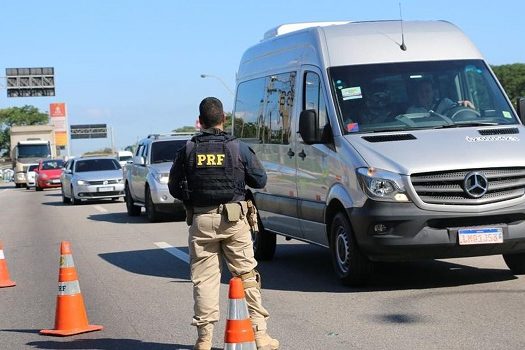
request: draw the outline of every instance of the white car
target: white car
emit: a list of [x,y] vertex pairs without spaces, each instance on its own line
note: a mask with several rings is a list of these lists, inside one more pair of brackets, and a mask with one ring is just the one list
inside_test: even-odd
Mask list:
[[31,164],[27,167],[26,174],[26,188],[28,191],[31,187],[35,187],[36,185],[36,174],[34,170],[38,167],[38,164]]
[[112,157],[83,157],[69,160],[66,164],[63,172],[61,176],[61,185],[62,199],[63,203],[79,204],[83,200],[113,199],[114,200],[124,197],[124,184],[122,168],[116,158]]

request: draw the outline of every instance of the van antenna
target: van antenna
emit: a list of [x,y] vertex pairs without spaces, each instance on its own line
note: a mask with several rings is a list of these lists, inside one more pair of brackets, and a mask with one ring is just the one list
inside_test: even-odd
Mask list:
[[408,50],[407,49],[406,44],[405,46],[404,35],[403,20],[402,15],[402,11],[401,2],[399,2],[400,21],[401,27],[401,31],[402,41],[400,45],[400,49],[404,51]]

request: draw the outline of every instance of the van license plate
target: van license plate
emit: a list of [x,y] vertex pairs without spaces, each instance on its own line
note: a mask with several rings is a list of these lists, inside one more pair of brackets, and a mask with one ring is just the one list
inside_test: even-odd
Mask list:
[[487,244],[494,244],[503,243],[503,232],[502,228],[479,228],[477,229],[462,229],[458,230],[458,237],[459,245],[464,245]]
[[98,190],[98,192],[104,192],[113,191],[113,187],[99,187]]

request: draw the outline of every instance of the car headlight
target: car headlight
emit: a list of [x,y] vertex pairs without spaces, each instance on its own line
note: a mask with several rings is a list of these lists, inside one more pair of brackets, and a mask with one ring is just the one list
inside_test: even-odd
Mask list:
[[47,179],[48,177],[49,176],[44,173],[41,174],[39,174],[39,177],[43,179]]
[[86,185],[89,183],[86,181],[82,180],[78,180],[76,181],[77,185]]
[[410,200],[405,192],[403,183],[400,175],[384,170],[372,168],[359,168],[357,171],[358,178],[368,197],[374,200],[398,202],[409,202]]
[[123,181],[123,178],[119,178],[115,180],[118,182],[116,183],[123,183],[124,179]]
[[152,174],[154,179],[158,182],[162,184],[167,184],[168,182],[169,177],[169,173],[158,173],[156,172]]

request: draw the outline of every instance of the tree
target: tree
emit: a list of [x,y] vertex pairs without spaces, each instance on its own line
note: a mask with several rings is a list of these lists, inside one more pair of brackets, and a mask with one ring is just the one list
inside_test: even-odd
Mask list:
[[173,130],[173,132],[195,132],[196,130],[195,126],[182,126],[184,127],[180,127]]
[[[227,132],[231,131],[232,119],[232,113],[230,112],[225,112],[225,121],[224,128]],[[199,131],[193,126],[182,126],[184,127],[177,128],[171,131],[174,132],[194,132]]]
[[0,109],[0,151],[3,150],[9,152],[10,146],[10,128],[14,125],[22,126],[27,125],[43,125],[48,123],[48,114],[41,112],[34,106],[26,105],[22,107],[13,107],[4,109]]
[[494,66],[491,67],[507,94],[509,98],[516,107],[515,103],[517,98],[525,96],[525,63],[516,63],[513,64]]

